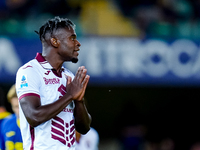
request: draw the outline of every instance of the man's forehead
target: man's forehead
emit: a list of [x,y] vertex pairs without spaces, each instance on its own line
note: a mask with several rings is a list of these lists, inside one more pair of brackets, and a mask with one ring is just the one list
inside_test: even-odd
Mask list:
[[71,27],[67,28],[69,27],[64,27],[66,28],[58,28],[55,32],[54,30],[54,34],[59,36],[60,35],[65,35],[69,36],[73,35],[74,36],[75,35],[76,37],[76,33],[75,30]]

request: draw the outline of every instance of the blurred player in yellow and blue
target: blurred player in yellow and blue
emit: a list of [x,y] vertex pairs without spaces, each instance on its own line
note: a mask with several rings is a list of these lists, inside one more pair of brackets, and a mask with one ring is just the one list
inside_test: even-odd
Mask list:
[[[0,86],[0,130],[1,128],[1,127],[3,120],[5,120],[10,114],[11,116],[11,113],[7,111],[4,103],[5,101],[4,95],[4,91]],[[0,139],[0,146],[2,142],[3,142],[1,136]],[[0,136],[1,134],[1,130],[0,131]]]
[[23,150],[22,138],[21,135],[19,119],[19,107],[18,98],[17,98],[15,85],[13,85],[8,92],[7,97],[8,101],[11,103],[12,109],[14,113],[15,114],[10,115],[7,119],[3,120],[1,127],[1,132],[0,139],[2,140],[2,144],[0,146],[0,150]]

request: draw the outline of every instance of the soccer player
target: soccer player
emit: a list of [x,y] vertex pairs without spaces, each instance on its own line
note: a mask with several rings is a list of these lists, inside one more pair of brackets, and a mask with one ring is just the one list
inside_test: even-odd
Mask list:
[[2,144],[0,144],[0,150],[21,150],[23,149],[22,140],[20,129],[19,116],[19,104],[16,92],[15,84],[14,86],[13,84],[8,92],[7,97],[8,100],[11,104],[12,109],[14,113],[14,114],[11,115],[2,122],[2,125],[0,129],[1,131],[1,135]]
[[83,66],[79,67],[75,75],[70,71],[62,66],[65,61],[70,61],[74,63],[78,61],[79,50],[81,45],[77,39],[75,31],[75,24],[67,18],[56,17],[48,20],[45,24],[41,26],[38,32],[42,45],[42,53],[37,53],[35,58],[19,68],[16,78],[16,86],[18,98],[19,98],[20,124],[23,142],[23,146],[24,150],[75,150],[75,129],[82,134],[86,134],[90,130],[91,118],[90,114],[88,112],[84,102],[84,94],[90,77],[87,73],[87,69]]
[[4,92],[2,88],[0,86],[0,150],[1,150],[1,145],[5,144],[4,143],[4,142],[1,136],[2,135],[1,132],[1,127],[3,122],[7,117],[11,115],[11,113],[7,111],[4,103],[5,98],[4,97]]

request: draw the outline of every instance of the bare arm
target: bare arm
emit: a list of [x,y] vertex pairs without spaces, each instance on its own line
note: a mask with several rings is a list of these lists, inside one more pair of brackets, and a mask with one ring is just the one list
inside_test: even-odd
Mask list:
[[72,101],[72,97],[69,95],[64,95],[63,97],[53,103],[45,105],[41,105],[40,98],[35,96],[27,96],[21,99],[20,102],[21,107],[27,120],[32,127],[35,127],[41,124],[42,123],[47,121],[54,117],[59,113]]
[[87,70],[83,67],[79,67],[79,68],[75,76],[75,79],[72,81],[68,80],[67,92],[64,96],[53,103],[45,105],[41,105],[41,103],[40,98],[39,98],[35,96],[29,96],[25,97],[20,100],[20,105],[22,109],[27,120],[32,127],[35,127],[42,123],[43,123],[54,117],[59,113],[69,104],[70,104],[73,99],[78,99],[85,93],[85,89],[87,85],[89,78],[86,74]]
[[[81,85],[83,85],[83,89],[81,94],[77,97],[78,98],[74,100],[75,104],[74,114],[75,120],[75,126],[77,131],[82,134],[86,134],[90,129],[91,119],[91,117],[87,110],[84,100],[84,97],[83,99],[85,92],[86,88],[89,81],[90,76],[86,75],[87,71],[88,70],[84,69],[79,71],[82,72],[79,74],[80,76],[76,76],[73,81],[79,80],[83,80],[78,82],[84,83]],[[70,78],[68,85],[69,83],[70,85],[71,80]],[[84,80],[81,76],[85,76]]]
[[91,118],[90,114],[89,114],[85,105],[85,104],[84,100],[80,101],[75,101],[74,118],[75,116],[75,126],[77,131],[82,134],[85,134],[90,130]]

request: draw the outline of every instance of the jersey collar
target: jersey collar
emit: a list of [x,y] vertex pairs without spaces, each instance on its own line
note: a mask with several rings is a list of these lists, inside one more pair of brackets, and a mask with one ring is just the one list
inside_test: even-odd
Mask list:
[[61,76],[61,72],[64,71],[64,67],[62,67],[59,74],[58,74],[54,68],[47,62],[49,61],[46,61],[44,57],[43,57],[41,53],[37,53],[37,54],[35,58],[40,64],[43,68],[51,70],[55,73],[54,74],[60,77]]
[[49,61],[46,61],[44,57],[43,57],[41,53],[37,53],[36,57],[35,58],[40,64],[43,68],[48,69],[53,69],[53,67],[47,62]]

